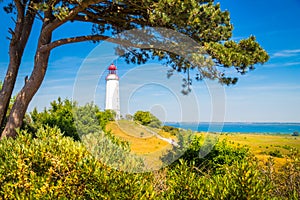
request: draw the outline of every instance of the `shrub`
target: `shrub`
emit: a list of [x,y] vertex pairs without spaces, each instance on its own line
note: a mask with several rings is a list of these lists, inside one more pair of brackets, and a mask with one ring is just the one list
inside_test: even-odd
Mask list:
[[163,131],[170,133],[173,135],[175,135],[179,134],[179,129],[175,127],[169,126],[164,125],[162,128]]
[[89,103],[83,106],[76,106],[73,108],[73,112],[75,121],[76,130],[81,139],[84,135],[91,134],[97,132],[104,130],[103,129],[100,124],[98,115],[99,115],[100,112],[98,107],[92,103]]
[[264,174],[261,172],[256,160],[249,158],[251,159],[244,159],[241,161],[234,161],[230,166],[226,164],[221,167],[221,170],[225,172],[222,174],[213,175],[210,181],[209,190],[209,199],[236,199],[240,200],[253,199],[270,199],[270,193],[272,188],[271,184]]
[[271,195],[277,199],[295,199],[295,200],[300,198],[300,181],[299,183],[300,177],[300,162],[299,157],[300,157],[298,149],[292,148],[291,147],[289,157],[286,161],[286,162],[282,167],[275,169],[274,166],[274,161],[272,157],[270,157],[268,161],[266,163],[266,168],[264,169],[263,170],[267,176],[273,186],[272,188]]
[[269,155],[274,157],[283,158],[284,157],[281,152],[277,149],[276,150],[268,152]]
[[66,99],[62,101],[59,97],[57,101],[50,102],[51,106],[51,107],[47,109],[45,108],[43,112],[38,112],[36,108],[30,113],[30,115],[25,118],[23,129],[28,130],[34,133],[41,127],[49,126],[53,128],[55,126],[59,128],[65,137],[66,136],[71,137],[75,140],[80,140],[74,121],[75,119],[74,120],[73,110],[76,105],[76,104],[71,102],[70,100]]
[[23,126],[22,130],[28,130],[33,133],[37,131],[40,127],[45,127],[46,125],[52,127],[56,126],[60,129],[64,136],[68,136],[73,138],[75,140],[80,140],[80,136],[81,137],[86,134],[95,132],[99,130],[105,130],[106,124],[110,121],[114,121],[116,113],[111,110],[100,111],[98,107],[94,103],[89,103],[83,106],[79,106],[75,103],[67,99],[62,101],[60,97],[59,99],[50,103],[51,107],[48,109],[45,108],[43,112],[38,112],[36,108],[29,114],[31,115],[26,115]]
[[133,117],[134,121],[138,121],[139,122],[143,125],[149,126],[154,128],[158,128],[161,127],[161,123],[158,118],[154,116],[154,115],[147,111],[137,111],[134,115]]
[[0,198],[7,199],[144,199],[153,198],[152,186],[146,181],[149,175],[145,174],[130,174],[114,170],[107,167],[91,156],[82,143],[73,141],[71,138],[63,137],[59,129],[55,128],[46,127],[38,129],[35,138],[25,131],[21,132],[16,139],[6,138],[0,141]]
[[115,121],[116,113],[115,111],[111,110],[104,110],[106,111],[101,111],[97,113],[97,117],[100,123],[101,128],[104,130],[105,130],[105,127],[109,121]]
[[270,197],[269,193],[271,189],[271,186],[268,180],[266,179],[264,174],[259,171],[257,165],[253,164],[253,160],[244,160],[240,162],[234,162],[231,166],[225,165],[222,166],[224,174],[216,174],[204,172],[195,165],[191,165],[186,161],[180,159],[180,164],[176,165],[175,167],[168,171],[167,175],[165,188],[167,188],[162,194],[165,199],[207,199],[237,199],[241,200],[245,199],[269,199]]
[[206,138],[204,144],[204,138],[197,136],[193,138],[193,139],[190,145],[181,158],[187,161],[192,162],[197,166],[205,166],[209,170],[216,170],[225,164],[230,165],[236,161],[241,161],[247,158],[250,154],[248,149],[244,147],[237,147],[230,145],[228,145],[226,140],[221,141],[217,141],[216,142],[217,138],[211,137]]

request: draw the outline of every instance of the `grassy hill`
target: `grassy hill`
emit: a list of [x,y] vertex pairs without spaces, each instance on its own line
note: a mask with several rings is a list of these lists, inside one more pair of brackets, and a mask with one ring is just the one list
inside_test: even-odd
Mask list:
[[131,147],[132,151],[138,154],[145,154],[163,150],[172,147],[170,146],[172,145],[165,141],[160,139],[152,133],[155,132],[164,136],[162,137],[170,138],[174,138],[174,136],[172,136],[168,133],[153,129],[147,127],[147,128],[144,127],[138,124],[133,121],[121,120],[120,120],[116,122],[111,122],[106,126],[107,130],[111,130],[113,134],[121,139],[129,142]]
[[[162,155],[168,150],[172,148],[172,145],[165,141],[160,139],[152,133],[155,132],[165,138],[171,138],[176,140],[176,137],[171,135],[172,134],[162,131],[162,130],[147,128],[133,121],[121,120],[120,121],[108,123],[107,130],[111,130],[113,134],[121,139],[129,142],[132,151],[137,154],[143,155],[148,162],[158,164],[162,163],[158,158]],[[226,139],[231,145],[238,146],[247,146],[254,155],[262,161],[266,161],[271,155],[274,158],[275,164],[280,165],[279,166],[284,164],[287,158],[291,148],[295,148],[300,150],[300,137],[296,137],[288,135],[276,135],[240,134],[224,134],[220,135],[219,139],[222,140]],[[210,133],[199,133],[206,137]]]
[[165,138],[176,138],[168,133],[160,130],[148,128],[142,126],[133,121],[121,120],[115,122],[109,122],[106,127],[107,130],[111,130],[113,134],[123,140],[127,141],[130,145],[131,151],[139,155],[144,159],[145,163],[149,166],[151,165],[154,169],[162,164],[160,157],[167,151],[172,148],[171,144],[163,140],[158,138],[154,133],[154,132]]

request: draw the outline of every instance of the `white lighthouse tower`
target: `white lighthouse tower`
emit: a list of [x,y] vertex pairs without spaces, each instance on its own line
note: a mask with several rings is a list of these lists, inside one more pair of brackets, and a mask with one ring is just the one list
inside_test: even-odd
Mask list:
[[106,78],[106,100],[105,109],[108,110],[112,110],[116,112],[116,120],[120,119],[120,110],[119,91],[119,78],[117,74],[117,67],[113,64],[112,64],[108,67],[109,73]]

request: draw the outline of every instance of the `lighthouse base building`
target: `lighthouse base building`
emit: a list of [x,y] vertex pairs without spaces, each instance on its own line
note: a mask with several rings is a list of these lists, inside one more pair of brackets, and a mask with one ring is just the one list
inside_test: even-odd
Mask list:
[[111,110],[115,112],[116,114],[116,120],[119,120],[120,118],[120,110],[119,91],[119,78],[116,72],[117,72],[117,67],[113,64],[111,64],[108,68],[109,73],[106,78],[106,93],[105,110]]

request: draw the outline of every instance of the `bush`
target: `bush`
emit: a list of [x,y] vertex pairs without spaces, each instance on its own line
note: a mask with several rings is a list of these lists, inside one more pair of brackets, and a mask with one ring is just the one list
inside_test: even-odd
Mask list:
[[34,133],[41,127],[45,127],[46,125],[52,127],[56,126],[60,129],[64,136],[68,136],[72,138],[77,141],[85,134],[92,133],[99,130],[104,130],[107,123],[115,120],[115,112],[111,110],[100,111],[98,107],[94,103],[89,103],[83,106],[79,106],[66,98],[63,102],[60,97],[58,100],[50,103],[51,107],[48,109],[45,108],[44,111],[39,113],[36,108],[28,115],[25,116],[24,124],[22,129],[27,130]]
[[28,130],[34,133],[41,127],[49,126],[53,128],[55,126],[59,128],[65,137],[66,136],[71,137],[75,140],[80,140],[74,121],[73,109],[75,108],[76,104],[71,102],[70,100],[66,99],[63,101],[59,97],[57,101],[56,101],[51,102],[51,107],[47,109],[45,107],[44,111],[39,113],[36,108],[30,113],[30,115],[25,118],[25,123],[24,121],[23,129]]
[[74,142],[71,138],[63,137],[58,128],[53,128],[48,127],[38,129],[35,138],[25,131],[21,132],[16,139],[6,138],[0,141],[0,198],[5,199],[148,199],[153,197],[152,185],[146,181],[149,175],[145,174],[130,174],[114,170],[107,167],[91,156],[84,146],[79,142]]
[[244,160],[240,162],[234,162],[231,166],[225,165],[222,166],[224,174],[216,174],[204,172],[195,165],[191,165],[186,161],[180,159],[180,164],[176,165],[176,167],[168,171],[166,180],[166,190],[162,194],[165,199],[196,199],[194,200],[203,199],[236,199],[240,200],[253,199],[270,199],[270,194],[271,186],[264,174],[259,171],[257,165],[253,164],[253,160]]
[[100,123],[101,128],[104,130],[105,130],[105,128],[106,124],[110,121],[115,121],[116,113],[115,111],[111,110],[104,110],[106,111],[101,111],[97,113],[97,117]]
[[175,127],[170,126],[166,126],[166,125],[162,127],[162,130],[166,132],[173,134],[171,135],[175,135],[179,134],[179,129]]
[[274,161],[272,157],[267,161],[266,165],[266,169],[264,169],[268,178],[273,186],[272,191],[271,193],[273,197],[275,197],[279,199],[295,199],[295,200],[300,198],[300,189],[299,191],[300,185],[300,161],[299,159],[300,155],[298,150],[294,148],[291,148],[290,151],[289,157],[284,165],[278,169],[274,169]]
[[224,165],[232,165],[236,161],[241,161],[245,159],[250,156],[249,149],[242,147],[236,147],[229,145],[226,140],[221,141],[217,141],[217,138],[211,137],[205,138],[198,136],[194,136],[191,141],[190,144],[181,157],[184,160],[197,166],[205,166],[206,169],[211,170],[217,170]]
[[[88,134],[84,136],[91,140],[84,140],[77,142],[68,137],[64,137],[58,128],[45,127],[37,130],[35,138],[25,131],[21,131],[16,139],[6,138],[0,141],[0,198],[5,199],[269,199],[273,198],[286,199],[299,199],[299,189],[300,170],[299,151],[293,149],[286,165],[275,171],[272,166],[267,169],[263,169],[254,158],[248,155],[247,150],[229,146],[226,142],[218,142],[204,160],[199,159],[199,146],[203,145],[203,137],[189,137],[179,140],[180,144],[184,145],[186,141],[192,140],[187,152],[179,161],[157,172],[138,174],[121,172],[104,165],[92,156],[82,142],[86,141],[90,144],[95,141],[105,154],[115,159],[125,156],[128,151],[125,147],[114,149],[106,145],[112,141],[99,140],[103,135]],[[134,163],[127,162],[127,167],[134,167]],[[123,154],[119,154],[118,149],[124,149]],[[218,170],[211,170],[217,167]]]
[[276,150],[268,152],[269,155],[274,157],[283,158],[284,157],[281,152],[277,149]]
[[158,118],[157,118],[149,112],[147,111],[137,111],[134,115],[133,117],[134,121],[138,121],[139,122],[143,125],[149,126],[153,128],[159,128],[161,127],[161,123]]

